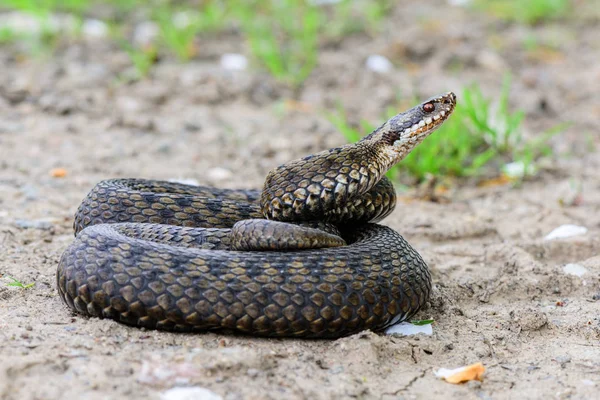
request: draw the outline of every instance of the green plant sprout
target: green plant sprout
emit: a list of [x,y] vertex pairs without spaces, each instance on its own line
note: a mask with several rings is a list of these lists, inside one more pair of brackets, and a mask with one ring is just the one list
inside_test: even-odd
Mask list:
[[297,88],[308,77],[317,63],[318,47],[318,37],[322,15],[316,7],[301,0],[283,0],[275,2],[264,2],[263,8],[245,7],[240,7],[237,14],[241,21],[242,29],[246,37],[253,55],[275,78]]
[[196,13],[180,11],[174,14],[171,9],[161,8],[155,13],[155,21],[157,22],[160,32],[159,37],[168,49],[172,50],[181,61],[187,61],[191,59],[195,52],[194,45],[194,41],[198,28],[198,21]]
[[13,281],[11,282],[6,284],[6,286],[13,287],[18,287],[23,289],[27,289],[34,286],[35,284],[35,282],[33,282],[28,284],[24,284],[20,281],[10,276],[5,276],[9,279]]
[[420,326],[429,325],[433,323],[435,321],[432,319],[426,319],[424,320],[414,320],[410,321],[412,325]]
[[142,78],[147,77],[152,67],[156,61],[157,55],[157,49],[153,46],[142,48],[135,47],[126,40],[121,39],[120,43],[122,48],[126,51],[134,67],[138,78]]

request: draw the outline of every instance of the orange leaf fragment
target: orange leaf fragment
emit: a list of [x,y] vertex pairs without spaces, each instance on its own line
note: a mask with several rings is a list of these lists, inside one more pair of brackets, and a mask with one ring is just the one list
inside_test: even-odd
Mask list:
[[456,384],[465,382],[473,380],[477,380],[481,381],[483,375],[485,371],[485,368],[482,363],[477,363],[471,365],[454,369],[450,369],[442,368],[435,372],[436,376],[445,380],[450,383]]
[[62,168],[55,168],[50,171],[50,175],[55,178],[64,178],[67,174],[68,173],[66,169]]
[[505,174],[503,174],[495,178],[490,179],[483,181],[478,184],[479,187],[489,187],[502,186],[510,183],[514,181],[514,179]]

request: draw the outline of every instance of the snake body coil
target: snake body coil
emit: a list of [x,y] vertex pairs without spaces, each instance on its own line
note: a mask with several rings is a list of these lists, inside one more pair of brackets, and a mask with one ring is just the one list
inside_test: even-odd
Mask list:
[[76,238],[61,257],[57,272],[57,287],[62,298],[74,311],[87,315],[113,319],[134,326],[177,331],[201,331],[224,328],[260,336],[336,338],[366,329],[378,330],[411,317],[428,299],[431,287],[430,272],[420,256],[395,230],[375,224],[394,210],[395,189],[383,175],[444,121],[454,110],[456,95],[449,93],[428,100],[422,104],[396,116],[357,143],[325,151],[282,165],[269,173],[262,191],[227,190],[190,186],[176,183],[135,179],[108,180],[99,183],[84,200],[77,211],[74,225]]

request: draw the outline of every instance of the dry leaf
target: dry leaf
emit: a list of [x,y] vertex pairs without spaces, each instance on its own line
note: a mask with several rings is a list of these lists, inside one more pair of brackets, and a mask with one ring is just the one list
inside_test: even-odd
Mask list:
[[67,174],[67,170],[63,168],[55,168],[50,171],[50,175],[55,178],[64,178]]
[[477,363],[471,365],[454,369],[450,369],[442,368],[435,372],[436,376],[445,380],[450,383],[456,384],[473,380],[477,380],[481,381],[483,375],[485,371],[485,368],[482,363]]

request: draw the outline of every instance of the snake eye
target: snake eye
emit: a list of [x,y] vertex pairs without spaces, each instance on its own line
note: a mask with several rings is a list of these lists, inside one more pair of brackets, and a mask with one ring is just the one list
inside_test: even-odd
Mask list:
[[423,105],[423,111],[427,113],[430,113],[434,111],[435,109],[435,107],[433,103],[427,103]]

